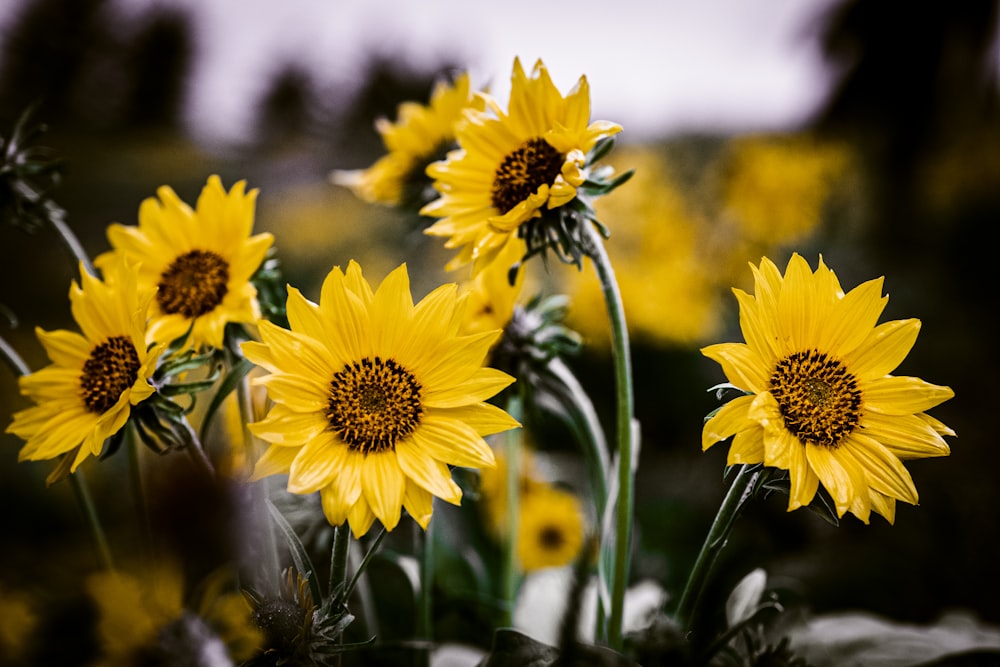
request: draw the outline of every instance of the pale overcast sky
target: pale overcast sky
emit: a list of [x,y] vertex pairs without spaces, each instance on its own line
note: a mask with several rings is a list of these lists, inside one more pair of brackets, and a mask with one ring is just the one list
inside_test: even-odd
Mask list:
[[204,139],[236,139],[250,126],[254,103],[271,71],[292,60],[313,68],[322,84],[351,87],[359,58],[372,47],[430,67],[446,59],[463,61],[472,73],[474,86],[486,85],[505,102],[514,55],[528,67],[541,56],[563,93],[584,73],[591,84],[593,117],[620,122],[632,139],[689,131],[738,131],[791,128],[804,121],[824,100],[831,82],[816,46],[816,22],[835,0],[577,0],[572,3],[537,0],[505,0],[485,3],[468,0],[371,0],[111,0],[131,12],[158,6],[182,6],[195,17],[199,59],[190,91],[188,120]]

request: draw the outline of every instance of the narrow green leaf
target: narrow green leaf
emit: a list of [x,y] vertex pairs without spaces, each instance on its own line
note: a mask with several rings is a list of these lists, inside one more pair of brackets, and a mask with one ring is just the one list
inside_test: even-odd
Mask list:
[[270,499],[266,499],[266,504],[270,515],[283,535],[297,570],[301,576],[305,577],[308,582],[313,601],[318,605],[322,603],[323,599],[315,569],[304,546],[292,527]]
[[214,416],[225,399],[239,384],[247,374],[255,365],[245,358],[241,358],[230,370],[221,383],[206,410],[204,417],[200,435],[203,442],[206,438],[206,434]]

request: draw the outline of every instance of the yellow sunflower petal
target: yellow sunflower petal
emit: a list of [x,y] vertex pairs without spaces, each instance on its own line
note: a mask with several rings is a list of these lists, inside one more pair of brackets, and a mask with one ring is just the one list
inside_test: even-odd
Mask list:
[[376,517],[371,508],[362,494],[352,506],[348,515],[348,520],[353,536],[358,539],[367,533],[373,524]]
[[420,428],[411,435],[413,443],[430,456],[446,464],[467,467],[492,467],[495,463],[493,451],[472,427],[458,420],[440,417],[432,413],[427,415]]
[[721,407],[717,413],[704,424],[702,436],[702,449],[706,450],[715,443],[724,440],[751,425],[748,419],[748,411],[754,399],[753,395],[743,395],[735,398]]
[[405,489],[405,478],[398,462],[396,452],[388,451],[366,455],[361,468],[361,484],[363,496],[380,522],[390,531],[395,528],[399,520]]
[[920,321],[915,319],[886,322],[878,326],[859,347],[844,358],[846,364],[860,380],[867,381],[882,377],[893,371],[903,360],[912,348],[920,329]]
[[953,397],[954,393],[951,388],[932,384],[915,377],[904,377],[887,376],[875,379],[865,384],[864,391],[865,409],[888,415],[910,415],[930,409]]
[[918,494],[909,472],[905,468],[900,460],[878,441],[860,434],[853,434],[842,443],[838,450],[840,456],[849,455],[864,470],[871,488],[883,494],[915,505],[918,501]]
[[432,517],[433,507],[433,495],[409,479],[406,486],[406,491],[403,502],[404,508],[410,515],[422,528],[426,530]]
[[300,448],[289,470],[288,491],[300,494],[311,494],[329,485],[344,465],[348,454],[348,448],[337,441],[332,433],[326,432],[322,436],[313,438]]
[[925,420],[913,415],[900,415],[890,416],[872,413],[865,416],[863,433],[879,442],[901,460],[950,455],[950,448],[936,429]]
[[459,504],[462,494],[461,490],[451,478],[450,472],[447,466],[432,457],[415,445],[404,441],[398,444],[396,448],[396,453],[399,465],[405,475],[411,480],[427,491],[453,504]]

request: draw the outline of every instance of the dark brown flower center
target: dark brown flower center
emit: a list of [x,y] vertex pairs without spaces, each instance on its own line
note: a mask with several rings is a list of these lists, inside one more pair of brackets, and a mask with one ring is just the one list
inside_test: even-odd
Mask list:
[[563,531],[556,526],[552,525],[547,525],[539,532],[538,539],[540,545],[544,550],[551,551],[559,550],[566,543],[566,537]]
[[332,377],[326,415],[331,427],[352,450],[367,454],[394,448],[396,443],[414,431],[419,424],[423,411],[421,400],[421,386],[410,372],[391,358],[384,360],[377,356],[347,365]]
[[779,361],[769,381],[770,392],[777,402],[787,430],[799,438],[802,442],[834,448],[859,426],[862,408],[862,397],[856,377],[846,369],[842,362],[816,350],[794,353]]
[[107,339],[95,347],[84,364],[80,379],[83,402],[89,411],[98,414],[102,414],[114,406],[124,392],[135,383],[141,365],[135,347],[130,339],[124,336],[116,336]]
[[539,136],[526,141],[506,156],[496,171],[491,190],[492,205],[503,215],[533,194],[543,185],[552,185],[561,172],[564,161],[563,155]]
[[222,302],[228,291],[229,265],[222,257],[212,251],[192,250],[177,257],[162,273],[158,285],[157,300],[162,312],[169,314],[180,314],[187,318],[195,318],[210,312]]

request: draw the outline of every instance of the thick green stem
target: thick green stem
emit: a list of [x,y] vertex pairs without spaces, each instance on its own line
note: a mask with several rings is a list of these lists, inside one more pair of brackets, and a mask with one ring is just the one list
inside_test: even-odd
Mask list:
[[610,647],[621,651],[623,644],[623,619],[624,597],[629,575],[629,556],[633,521],[635,456],[637,449],[633,424],[633,388],[629,338],[621,296],[610,260],[604,246],[603,239],[592,225],[584,225],[588,255],[593,261],[602,289],[610,320],[616,396],[616,429],[618,464],[618,487],[611,582],[610,609],[606,636]]
[[342,584],[346,590],[347,583],[346,576],[350,541],[351,537],[349,524],[345,522],[335,528],[331,556],[329,590],[332,594]]
[[82,469],[69,475],[70,482],[78,502],[85,515],[104,567],[109,570],[114,570],[114,564],[109,545],[92,499]]
[[[513,614],[519,578],[519,567],[517,555],[517,545],[520,516],[520,481],[521,433],[519,429],[511,429],[504,434],[504,444],[506,463],[505,489],[506,493],[506,538],[503,545],[501,576],[502,613],[500,623],[501,627],[509,627],[513,625]],[[507,404],[507,412],[514,418],[521,421],[523,412],[521,396],[515,391],[511,394]]]
[[675,617],[685,632],[690,631],[698,603],[712,568],[719,554],[725,546],[733,525],[762,471],[760,467],[752,467],[744,465],[733,482],[718,511],[689,576],[675,613]]

